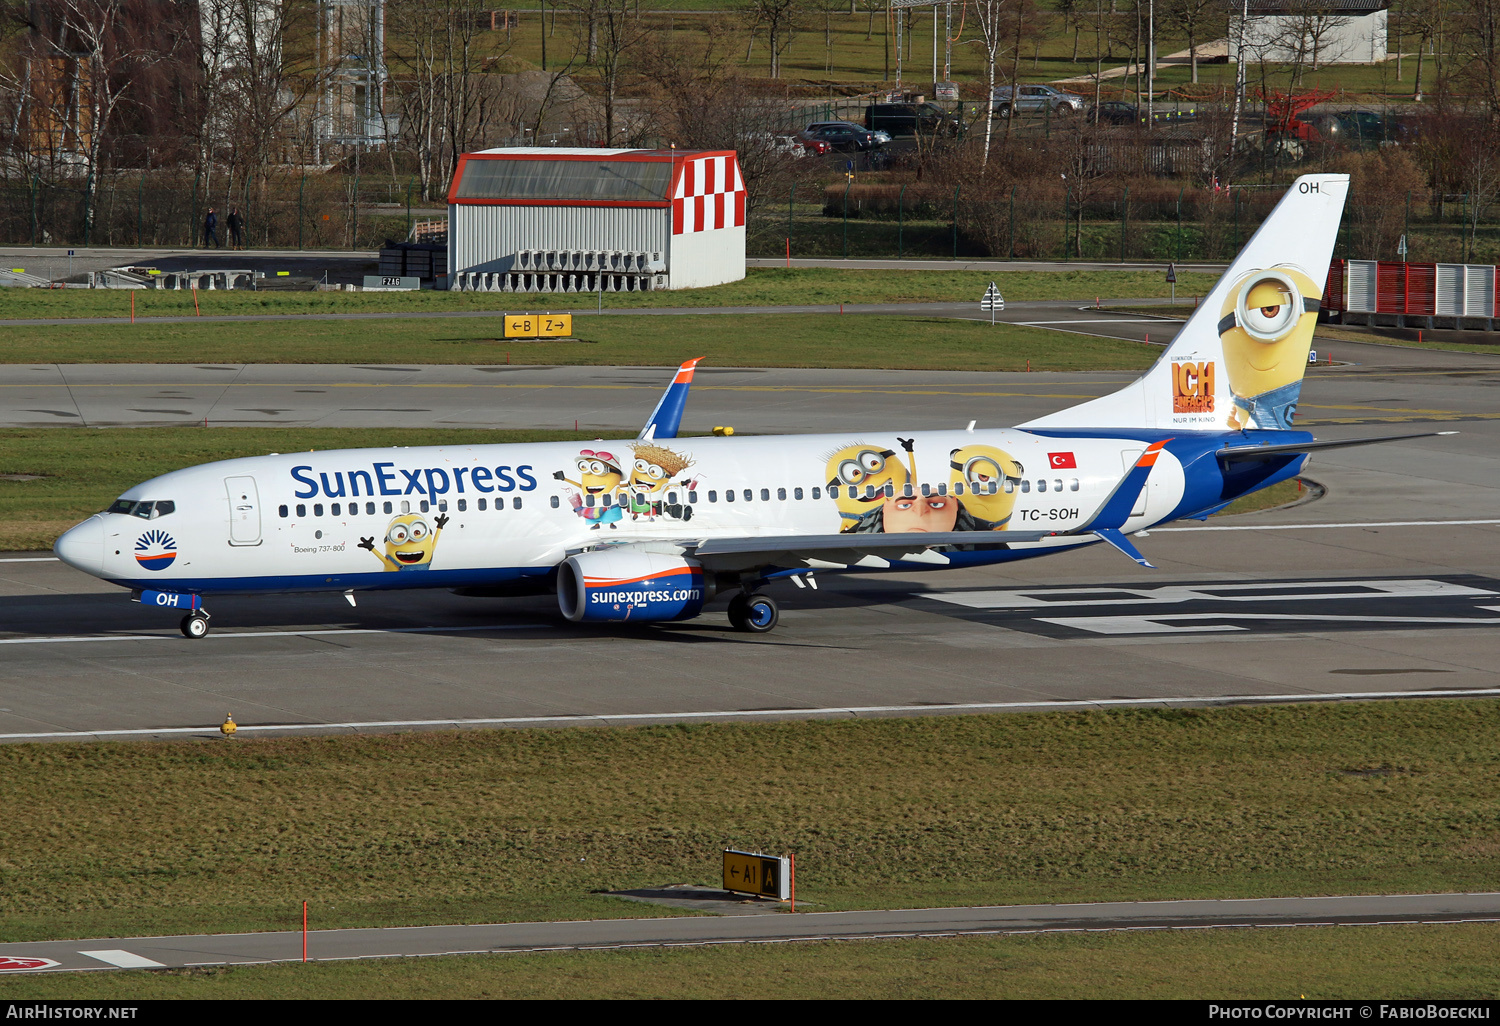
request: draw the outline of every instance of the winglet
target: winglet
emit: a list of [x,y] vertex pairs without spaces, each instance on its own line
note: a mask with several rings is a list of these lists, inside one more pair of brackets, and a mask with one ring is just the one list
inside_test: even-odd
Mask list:
[[1151,471],[1164,448],[1171,439],[1166,439],[1149,445],[1088,523],[1071,533],[1080,534],[1097,533],[1103,530],[1117,531],[1128,520],[1135,505],[1147,483]]
[[1092,530],[1092,534],[1120,551],[1142,566],[1151,569],[1155,569],[1154,565],[1149,562],[1122,533],[1115,529],[1101,528]]
[[641,440],[675,438],[682,418],[689,390],[697,364],[701,361],[702,357],[683,362],[638,436]]

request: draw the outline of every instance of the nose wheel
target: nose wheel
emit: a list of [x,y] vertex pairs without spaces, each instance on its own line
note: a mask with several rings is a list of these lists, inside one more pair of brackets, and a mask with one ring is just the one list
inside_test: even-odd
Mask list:
[[209,631],[209,615],[200,609],[183,617],[180,623],[180,631],[187,639],[200,639],[206,636]]
[[757,593],[748,595],[743,594],[735,596],[731,601],[728,608],[728,614],[731,625],[738,631],[757,634],[768,633],[776,627],[779,621],[779,608],[776,602],[767,595]]

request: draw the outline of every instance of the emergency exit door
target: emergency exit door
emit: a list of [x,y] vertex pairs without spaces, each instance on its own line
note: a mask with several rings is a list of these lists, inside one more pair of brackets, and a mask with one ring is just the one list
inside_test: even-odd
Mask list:
[[238,476],[225,479],[230,515],[230,544],[234,546],[254,546],[261,544],[261,522],[257,486],[254,478],[249,476]]

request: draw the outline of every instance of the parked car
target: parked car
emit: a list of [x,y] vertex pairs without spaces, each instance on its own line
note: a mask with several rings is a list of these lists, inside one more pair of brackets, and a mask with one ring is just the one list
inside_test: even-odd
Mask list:
[[872,104],[866,107],[864,118],[865,127],[872,130],[884,130],[894,135],[939,134],[956,134],[958,127],[958,118],[933,102],[920,104],[902,103]]
[[1009,118],[1013,111],[1022,115],[1051,113],[1058,116],[1065,116],[1085,111],[1085,103],[1082,98],[1049,85],[1021,85],[1014,88],[1006,86],[996,87],[991,93],[991,108],[995,116]]
[[841,152],[863,152],[877,150],[883,145],[872,132],[862,126],[849,122],[838,121],[813,123],[807,126],[804,135],[825,142],[835,150]]
[[[1118,125],[1127,124],[1145,124],[1148,118],[1148,111],[1142,106],[1121,101],[1106,101],[1099,104],[1094,110],[1093,114],[1098,123]],[[1149,114],[1153,124],[1162,124],[1196,118],[1196,108],[1168,107],[1153,107]]]

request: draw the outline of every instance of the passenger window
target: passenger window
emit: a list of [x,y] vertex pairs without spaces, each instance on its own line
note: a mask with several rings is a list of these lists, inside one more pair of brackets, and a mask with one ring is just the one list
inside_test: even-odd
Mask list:
[[518,510],[522,508],[522,499],[519,495],[513,498],[513,508]]
[[953,491],[955,495],[964,495],[965,487],[962,482],[955,482],[953,486]]
[[297,504],[296,509],[296,515],[299,519],[307,517],[305,504]]
[[1004,482],[1004,491],[1008,494],[1014,493],[1016,484],[1015,479],[1006,478]]
[[1070,479],[1070,491],[1079,491],[1080,485],[1079,479],[1075,478]]
[[1038,492],[1047,492],[1047,481],[1044,479],[1039,479],[1037,483],[1037,488]]
[[[812,488],[811,497],[814,501],[820,499],[820,487],[816,486]],[[830,487],[830,496],[835,497],[832,490]]]
[[785,501],[787,498],[787,493],[785,487],[781,488],[778,488],[777,496],[778,500]]
[[613,501],[613,496],[609,493],[603,493],[600,497],[600,502],[603,507],[610,507]]
[[694,489],[690,489],[688,493],[688,499],[689,503],[698,503],[698,492]]
[[376,511],[376,507],[374,502],[366,502],[366,515],[375,515]]
[[333,503],[331,506],[331,516],[340,516],[341,504],[337,503]]
[[931,495],[931,486],[925,483],[921,485],[921,494],[925,497]]
[[1060,479],[1054,479],[1053,484],[1053,490],[1057,492],[1063,491],[1063,481]]
[[678,495],[675,491],[668,493],[667,498],[668,503],[673,504],[678,504],[679,500]]
[[[478,498],[476,505],[477,511],[483,511],[487,510],[487,500],[484,498]],[[554,501],[554,507],[557,505]]]
[[446,512],[448,509],[448,505],[447,500],[438,500],[437,507],[439,512]]
[[385,514],[389,514],[393,513],[393,505],[391,501],[388,500],[383,503],[383,511]]
[[324,514],[324,509],[323,505],[319,503],[320,504],[314,504],[313,509],[313,513],[315,517],[322,517]]
[[760,491],[760,497],[761,501],[770,501],[770,496],[769,489],[763,487]]
[[[550,498],[550,504],[552,508],[559,508],[560,506],[559,496],[553,495]],[[485,500],[481,499],[480,501],[482,510],[483,504]]]
[[793,489],[794,500],[800,501],[804,499],[804,491],[800,486]]
[[426,500],[420,500],[419,503],[421,512],[425,513],[429,512],[429,502]]
[[280,505],[278,510],[280,518],[287,518],[289,515],[289,510],[287,505]]
[[719,493],[714,491],[710,490],[708,494],[708,502],[719,502]]
[[735,493],[731,488],[725,491],[725,502],[735,502]]
[[903,486],[903,497],[910,498],[914,497],[914,486],[909,482]]
[[939,496],[943,496],[947,495],[947,484],[944,482],[940,482],[937,486],[937,493]]
[[743,489],[743,497],[744,501],[748,502],[753,500],[753,493],[751,489]]
[[585,507],[591,509],[595,507],[596,503],[596,497],[592,494],[587,494],[585,497]]
[[407,514],[411,512],[410,504],[410,500],[401,500],[400,505],[400,512],[403,514]]
[[460,512],[466,511],[467,504],[465,499],[458,499],[457,502],[457,510]]
[[1030,492],[1030,482],[1026,479],[1020,480],[1020,489],[1023,494]]
[[885,497],[889,498],[894,496],[894,487],[893,482],[887,481],[882,490]]

